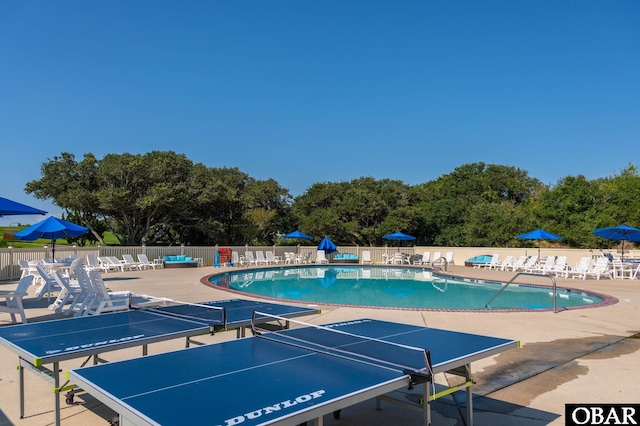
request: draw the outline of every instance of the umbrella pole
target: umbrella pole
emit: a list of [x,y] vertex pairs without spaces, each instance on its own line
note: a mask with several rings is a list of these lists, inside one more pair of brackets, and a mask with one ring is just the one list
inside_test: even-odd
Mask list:
[[55,261],[55,240],[56,239],[52,238],[52,260]]

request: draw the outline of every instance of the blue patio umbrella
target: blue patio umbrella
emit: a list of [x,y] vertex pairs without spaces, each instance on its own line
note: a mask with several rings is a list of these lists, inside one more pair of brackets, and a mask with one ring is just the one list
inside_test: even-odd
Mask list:
[[316,250],[322,250],[327,254],[337,251],[337,247],[329,238],[325,236],[318,246]]
[[45,215],[47,212],[13,201],[2,197],[0,197],[0,216],[17,215]]
[[31,241],[42,238],[45,239],[50,239],[52,244],[52,257],[55,257],[55,240],[59,238],[72,237],[77,237],[86,234],[89,230],[89,229],[73,223],[51,216],[42,221],[15,233],[14,236],[21,240]]
[[624,241],[640,241],[640,229],[634,228],[623,224],[618,226],[605,228],[599,228],[593,231],[593,234],[610,240],[615,240],[619,241],[622,240],[622,259],[624,259]]
[[282,234],[281,238],[303,239],[312,239],[312,237],[305,234],[297,230],[283,235]]
[[559,240],[563,237],[548,232],[542,229],[537,229],[521,235],[520,235],[515,238],[520,239],[538,240],[538,257],[540,257],[540,240]]
[[415,240],[416,238],[410,235],[406,234],[402,232],[394,232],[396,233],[389,234],[382,237],[384,239],[402,241],[406,241]]
[[408,241],[415,240],[416,238],[410,235],[406,234],[402,232],[394,232],[396,233],[389,234],[382,237],[384,239],[389,240],[393,240],[398,241],[398,252],[399,250],[399,241]]

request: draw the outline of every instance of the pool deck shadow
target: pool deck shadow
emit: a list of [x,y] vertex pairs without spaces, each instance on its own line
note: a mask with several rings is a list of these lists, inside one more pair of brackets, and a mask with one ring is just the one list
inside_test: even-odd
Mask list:
[[[361,318],[372,318],[520,340],[523,347],[473,363],[473,374],[477,383],[474,387],[474,416],[476,425],[564,425],[564,406],[568,403],[640,403],[640,394],[634,381],[640,359],[640,280],[580,280],[557,278],[558,286],[582,289],[588,292],[604,293],[616,297],[617,303],[603,307],[552,312],[447,312],[412,310],[374,309],[355,307],[317,306],[323,311],[318,315],[303,317],[303,321],[317,324]],[[198,268],[116,272],[104,275],[112,291],[130,290],[134,292],[192,302],[238,298],[236,294],[202,285],[202,277],[234,268],[202,267]],[[45,381],[26,373],[27,418],[19,419],[17,359],[13,353],[0,346],[0,424],[25,426],[51,424],[53,420],[51,390]],[[379,424],[415,425],[421,421],[421,414],[386,403],[381,411],[375,410],[375,402],[366,401],[343,411],[341,419],[336,421],[331,415],[324,418],[325,424],[345,425]],[[62,406],[63,425],[99,424],[111,420],[112,412],[100,405],[78,403],[71,406]],[[457,394],[433,403],[434,425],[464,425],[464,399]],[[482,270],[453,265],[446,272],[459,276],[505,282],[514,276],[513,272]],[[47,319],[67,318],[47,309],[48,302],[37,302],[31,292],[24,302],[29,322]],[[151,353],[178,349],[183,346],[182,340],[150,345]],[[207,342],[218,342],[235,338],[235,332],[223,332],[206,338]],[[113,354],[107,359],[124,359],[139,355],[139,351],[124,350]],[[438,374],[437,383],[455,384],[455,378]],[[0,313],[0,327],[10,324],[10,315]],[[15,288],[16,282],[0,283],[1,290]],[[62,365],[63,369],[76,368],[78,364]],[[533,277],[531,283],[545,284]],[[247,295],[246,299],[258,299]]]

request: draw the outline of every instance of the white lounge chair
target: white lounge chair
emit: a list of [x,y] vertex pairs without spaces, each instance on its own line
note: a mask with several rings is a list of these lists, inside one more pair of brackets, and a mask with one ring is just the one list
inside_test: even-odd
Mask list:
[[[65,277],[56,271],[52,271],[50,275],[62,288],[56,299],[48,308],[57,313],[63,312],[64,308],[67,304],[70,304],[83,293],[83,289],[77,281],[72,281],[67,277]],[[72,274],[76,275],[75,270]]]
[[478,265],[478,269],[482,268],[485,269],[495,269],[499,268],[500,265],[499,254],[495,253],[497,254],[493,254],[490,261],[484,264],[480,264]]
[[255,258],[253,252],[249,251],[246,251],[245,254],[245,260],[248,265],[257,265],[256,259]]
[[426,265],[430,264],[430,252],[427,251],[423,253],[421,261],[422,265]]
[[62,288],[50,275],[44,268],[41,264],[37,264],[36,267],[41,282],[40,286],[36,289],[35,294],[38,301],[41,300],[44,295],[47,294],[47,300],[50,301],[52,292],[57,292],[62,290]]
[[266,253],[265,254],[267,263],[272,264],[279,264],[283,262],[282,258],[279,256],[275,256],[273,252],[274,251],[266,251]]
[[542,274],[547,274],[551,272],[554,266],[556,258],[555,256],[547,256],[544,262],[525,270],[525,272],[531,273]]
[[134,260],[132,256],[129,254],[124,254],[122,255],[123,259],[123,263],[125,266],[126,269],[127,267],[130,271],[131,270],[135,269],[140,270],[142,269],[140,264]]
[[513,264],[508,267],[507,270],[516,271],[522,269],[523,269],[528,257],[523,255],[518,257]]
[[110,292],[106,287],[99,272],[97,271],[91,271],[89,274],[89,278],[96,295],[95,299],[87,306],[84,312],[84,315],[97,315],[103,313],[116,311],[127,310],[130,308],[131,292]]
[[16,323],[16,315],[20,315],[22,324],[28,323],[23,305],[22,300],[27,294],[29,287],[34,279],[34,275],[26,275],[20,279],[15,290],[9,291],[4,290],[0,291],[0,300],[4,300],[4,303],[0,303],[0,312],[9,313],[12,319],[12,323]]
[[75,257],[69,267],[64,269],[63,274],[63,275],[71,280],[75,280],[75,270],[79,267],[83,267],[83,259],[79,257],[76,258]]
[[535,267],[538,262],[538,257],[537,255],[533,255],[528,258],[526,262],[521,269],[521,270],[526,271],[535,268]]
[[67,310],[62,312],[67,315],[80,316],[84,314],[85,309],[95,301],[97,297],[95,290],[90,280],[87,270],[82,268],[76,271],[76,275],[78,284],[82,290],[80,294],[75,297]]
[[582,257],[574,269],[570,270],[568,274],[573,278],[581,278],[584,280],[591,267],[592,261],[591,257]]
[[445,259],[448,265],[454,265],[455,263],[453,257],[454,257],[454,253],[451,251],[445,253]]
[[18,262],[20,266],[21,274],[21,278],[30,275],[30,271],[29,262],[26,260],[18,260]]
[[567,264],[567,256],[557,256],[555,263],[549,272],[555,273],[556,276],[567,278],[569,274],[569,268]]
[[151,268],[155,270],[155,269],[158,265],[154,262],[150,262],[146,254],[137,254],[139,268],[142,269],[146,269],[144,270]]
[[114,256],[106,256],[107,259],[113,267],[113,269],[117,270],[119,269],[122,273],[126,269],[124,268],[129,269],[123,262],[116,257]]
[[237,251],[232,251],[231,256],[231,262],[232,266],[236,266],[237,267],[242,266],[242,262],[239,255]]
[[262,264],[266,265],[267,263],[267,261],[264,255],[264,252],[260,250],[257,250],[255,253],[255,263],[258,265]]
[[435,266],[434,263],[441,263],[442,261],[442,257],[441,252],[437,251],[435,253],[434,251],[433,257],[431,260],[431,264]]
[[316,264],[328,264],[328,259],[327,261],[326,256],[324,250],[317,250],[316,257]]
[[588,271],[585,276],[594,276],[598,281],[603,275],[611,279],[613,278],[612,272],[609,265],[609,259],[605,257],[599,257],[596,262],[592,270]]
[[370,251],[367,250],[362,252],[362,256],[361,261],[362,264],[372,264],[371,255]]
[[511,255],[509,255],[505,257],[505,259],[500,262],[500,264],[499,269],[503,271],[507,270],[512,266],[514,262],[514,257]]
[[105,272],[109,272],[109,268],[108,265],[104,265],[103,263],[99,261],[98,257],[94,254],[87,254],[86,257],[86,265],[84,266],[85,270],[89,271],[92,270],[100,270]]

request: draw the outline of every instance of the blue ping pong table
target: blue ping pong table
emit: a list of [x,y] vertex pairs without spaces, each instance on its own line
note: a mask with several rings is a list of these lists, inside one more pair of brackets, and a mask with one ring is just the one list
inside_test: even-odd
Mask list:
[[[289,328],[288,318],[317,314],[319,310],[273,303],[237,299],[137,309],[118,312],[9,326],[0,328],[0,344],[19,356],[20,416],[24,417],[25,410],[24,395],[24,368],[29,370],[52,384],[54,388],[55,424],[60,425],[60,393],[68,391],[66,402],[72,404],[75,385],[61,384],[60,375],[60,361],[87,357],[82,365],[86,365],[92,358],[94,364],[104,361],[98,355],[108,352],[133,347],[142,347],[142,354],[147,355],[148,344],[180,338],[186,338],[186,347],[195,342],[190,337],[228,329],[237,328],[237,337],[244,337],[245,329],[251,325],[253,312],[257,310],[283,318],[274,324],[271,318],[266,318],[273,328]],[[47,363],[53,367],[47,368]]]
[[134,359],[71,370],[68,376],[86,391],[119,414],[119,425],[200,425],[249,426],[269,424],[295,425],[314,420],[317,425],[322,425],[322,416],[332,413],[336,419],[345,407],[373,398],[387,397],[393,391],[406,387],[421,386],[424,404],[414,407],[422,411],[425,425],[431,422],[430,402],[439,396],[431,392],[433,380],[428,374],[451,372],[465,376],[467,396],[467,424],[473,423],[470,385],[472,385],[471,362],[520,346],[518,341],[369,319],[362,319],[331,324],[320,327],[295,327],[288,330]]

